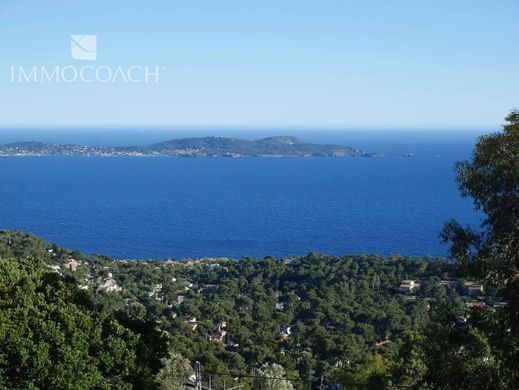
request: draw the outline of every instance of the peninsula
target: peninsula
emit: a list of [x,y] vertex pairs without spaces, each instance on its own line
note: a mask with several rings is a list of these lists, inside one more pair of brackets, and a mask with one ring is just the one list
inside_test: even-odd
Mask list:
[[339,157],[360,156],[364,155],[360,149],[346,146],[306,143],[293,136],[275,136],[252,141],[237,138],[215,137],[209,137],[174,139],[146,146],[92,146],[38,142],[19,142],[0,145],[0,156],[93,156],[110,157],[133,156],[164,156],[187,157],[317,157],[321,156],[330,157]]

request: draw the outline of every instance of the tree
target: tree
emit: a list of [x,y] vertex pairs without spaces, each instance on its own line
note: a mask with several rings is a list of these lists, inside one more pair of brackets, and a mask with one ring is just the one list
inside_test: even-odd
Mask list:
[[[499,389],[518,388],[519,337],[519,111],[512,111],[502,132],[495,133],[479,138],[471,160],[461,162],[456,165],[458,185],[463,196],[472,197],[476,209],[482,211],[485,215],[479,231],[460,226],[456,221],[448,221],[441,234],[442,240],[451,242],[450,253],[462,270],[482,280],[489,286],[496,287],[507,299],[509,303],[506,311],[482,309],[471,310],[466,317],[459,317],[460,313],[454,307],[441,309],[428,327],[423,348],[428,371],[424,380],[438,388],[449,389]],[[460,383],[460,377],[465,379]]]
[[443,307],[438,313],[439,318],[431,323],[425,333],[426,337],[422,345],[424,351],[426,364],[428,371],[424,379],[426,383],[434,384],[435,388],[458,390],[479,388],[480,389],[505,389],[517,387],[517,375],[511,363],[517,359],[517,353],[504,329],[495,325],[496,319],[492,312],[485,310],[472,311],[470,320],[463,324],[452,320],[453,316],[452,308]]
[[449,221],[445,226],[441,235],[443,241],[452,243],[450,250],[451,254],[463,268],[488,283],[498,285],[509,302],[510,325],[514,334],[519,335],[519,110],[514,110],[506,119],[507,123],[504,127],[503,131],[481,137],[476,146],[471,161],[463,161],[456,164],[457,180],[462,195],[473,199],[475,208],[482,211],[485,215],[480,231],[476,231],[469,227],[463,227],[455,221]]
[[348,388],[357,389],[378,389],[387,388],[391,375],[389,364],[381,355],[368,353],[366,356],[364,363],[360,366],[356,372],[347,372],[344,376],[343,380]]
[[123,326],[108,312],[99,310],[84,291],[79,290],[74,279],[63,278],[59,274],[46,272],[43,263],[36,260],[20,259],[16,260],[0,259],[0,388],[19,389],[31,388],[74,389],[96,388],[103,389],[128,389],[132,387],[130,377],[136,366],[136,352],[139,341],[137,335]]
[[266,363],[260,367],[257,371],[257,377],[254,382],[253,389],[258,390],[293,390],[294,388],[290,380],[286,379],[286,375],[285,370],[281,365],[277,364],[270,364]]
[[192,375],[193,371],[189,360],[178,353],[171,352],[168,358],[163,359],[163,367],[157,375],[156,380],[159,388],[163,390],[184,390],[184,382]]
[[420,389],[423,382],[424,377],[427,372],[427,366],[424,354],[424,345],[425,343],[424,336],[418,333],[406,332],[403,336],[402,344],[399,349],[397,358],[393,368],[392,379],[400,387],[407,388]]

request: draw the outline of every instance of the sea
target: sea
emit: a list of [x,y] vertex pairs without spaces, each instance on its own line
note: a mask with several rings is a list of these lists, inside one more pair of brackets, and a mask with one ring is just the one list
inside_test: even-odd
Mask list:
[[1,129],[0,143],[29,140],[96,145],[143,145],[178,137],[214,135],[254,139],[274,135],[294,135],[307,142],[339,144],[361,148],[365,152],[383,153],[385,158],[205,158],[137,157],[106,158],[96,157],[0,157],[0,228],[30,232],[58,245],[83,252],[105,254],[118,259],[177,259],[211,257],[290,257],[316,252],[332,255],[361,254],[398,254],[415,257],[448,255],[448,246],[440,242],[439,234],[445,221],[454,218],[461,223],[478,227],[483,216],[473,209],[472,200],[460,196],[455,179],[454,162],[470,158],[476,140],[485,131],[465,130],[340,130],[183,129]]

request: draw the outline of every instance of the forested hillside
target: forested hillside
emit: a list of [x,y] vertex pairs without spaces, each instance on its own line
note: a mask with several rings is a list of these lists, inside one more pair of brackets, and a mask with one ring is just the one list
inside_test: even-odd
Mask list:
[[[105,382],[114,387],[160,388],[157,375],[169,353],[174,353],[177,359],[201,362],[203,381],[219,389],[235,380],[247,386],[254,386],[256,373],[266,366],[279,365],[292,388],[303,388],[309,384],[374,384],[385,385],[415,382],[417,378],[405,352],[416,347],[419,339],[434,317],[447,307],[461,318],[488,306],[496,306],[496,300],[490,292],[468,297],[464,288],[466,281],[458,275],[455,266],[444,259],[414,259],[397,256],[387,258],[373,255],[334,257],[312,254],[301,258],[281,259],[211,259],[175,261],[119,261],[97,255],[87,256],[51,245],[38,238],[17,232],[1,231],[0,236],[0,253],[5,287],[0,296],[2,321],[1,354],[1,371],[7,388],[23,388],[28,382],[20,373],[26,371],[37,388],[45,388],[54,381],[66,381],[79,366],[86,382],[74,381],[80,389],[86,383],[102,387]],[[402,287],[402,281],[415,281],[414,288]],[[71,371],[66,375],[57,373],[51,366]],[[57,329],[47,336],[46,329]],[[105,362],[103,348],[110,360]]]

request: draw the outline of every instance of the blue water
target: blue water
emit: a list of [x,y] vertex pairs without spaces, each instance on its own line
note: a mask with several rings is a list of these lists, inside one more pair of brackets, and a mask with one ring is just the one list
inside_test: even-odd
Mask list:
[[[358,158],[295,158],[291,159],[257,158],[232,159],[222,158],[84,158],[80,157],[18,158],[0,158],[0,228],[18,229],[37,234],[64,247],[106,254],[119,258],[178,258],[216,256],[240,257],[245,256],[283,256],[300,255],[313,251],[336,255],[354,253],[398,253],[411,256],[446,255],[447,249],[438,239],[442,223],[453,217],[463,223],[478,224],[480,216],[473,211],[471,201],[460,197],[454,182],[453,162],[469,157],[477,134],[472,132],[426,132],[416,133],[358,132],[335,134],[295,134],[308,141],[336,142],[386,154],[384,159]],[[416,158],[402,158],[401,153],[415,152]],[[122,143],[123,135],[110,137]],[[148,141],[159,137],[151,132]]]

